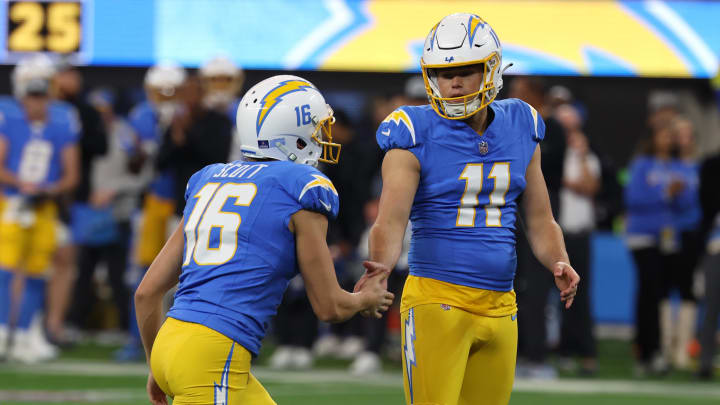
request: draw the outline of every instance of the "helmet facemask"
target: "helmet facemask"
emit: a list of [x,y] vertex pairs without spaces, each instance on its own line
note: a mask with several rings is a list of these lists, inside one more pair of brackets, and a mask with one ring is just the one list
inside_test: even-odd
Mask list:
[[316,117],[311,118],[316,129],[311,136],[311,139],[319,146],[323,148],[321,156],[318,159],[318,161],[331,164],[337,164],[339,161],[339,157],[341,148],[340,144],[332,142],[332,134],[331,128],[335,121],[332,109],[328,106],[330,114],[328,117],[322,120],[318,121]]
[[[427,65],[421,60],[422,72],[430,104],[437,113],[444,118],[456,120],[468,118],[489,105],[496,97],[498,93],[495,83],[495,75],[499,74],[500,58],[497,52],[493,52],[486,58],[468,63],[459,64]],[[483,68],[482,78],[480,88],[475,92],[463,96],[453,97],[442,97],[437,82],[437,69],[444,69],[472,65],[481,64]]]

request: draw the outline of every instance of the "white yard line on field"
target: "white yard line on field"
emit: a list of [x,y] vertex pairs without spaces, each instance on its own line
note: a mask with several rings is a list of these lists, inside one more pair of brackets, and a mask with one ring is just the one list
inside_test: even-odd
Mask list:
[[[720,386],[700,383],[642,381],[632,380],[598,380],[576,379],[544,380],[519,379],[515,381],[514,392],[537,392],[591,394],[634,394],[646,396],[655,396],[684,398],[693,397],[720,399]],[[276,383],[330,386],[334,384],[355,384],[363,386],[384,387],[391,388],[402,387],[402,374],[385,372],[361,377],[354,376],[342,370],[278,371],[262,367],[253,367],[252,372],[260,381],[271,384]],[[94,376],[141,376],[147,374],[147,366],[143,364],[115,364],[102,362],[62,361],[36,366],[4,365],[10,370],[17,373],[32,374],[52,374]],[[110,392],[116,395],[134,393],[134,391],[112,390],[97,390],[93,392]],[[0,391],[0,401],[7,393],[20,391]]]

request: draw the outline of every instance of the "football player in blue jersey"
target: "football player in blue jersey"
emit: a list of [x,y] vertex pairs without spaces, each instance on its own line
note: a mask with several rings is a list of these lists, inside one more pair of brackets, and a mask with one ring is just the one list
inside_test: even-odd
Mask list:
[[[262,81],[247,92],[238,107],[237,132],[245,160],[211,165],[194,174],[188,183],[183,219],[149,269],[135,295],[137,318],[151,370],[148,381],[148,393],[153,404],[166,404],[166,394],[174,398],[173,404],[274,404],[268,393],[250,372],[250,359],[258,354],[262,340],[290,279],[301,271],[313,309],[321,320],[333,322],[347,319],[359,311],[366,311],[378,317],[391,304],[393,296],[381,285],[390,270],[378,263],[365,262],[366,269],[380,275],[370,279],[358,293],[347,293],[338,284],[326,240],[328,218],[335,218],[339,209],[338,194],[330,180],[314,167],[319,162],[337,163],[341,145],[332,142],[330,128],[333,120],[332,111],[316,88],[306,80],[295,76],[281,75]],[[180,279],[174,304],[163,324],[162,297]]]
[[[392,268],[398,260],[407,223],[412,220],[412,234],[409,258],[410,274],[404,288],[401,303],[405,395],[408,404],[508,404],[513,383],[517,346],[517,312],[513,281],[516,264],[515,235],[516,210],[521,193],[529,240],[536,256],[552,273],[567,308],[572,304],[579,278],[569,263],[561,231],[552,215],[547,190],[541,170],[539,142],[544,136],[544,121],[531,106],[517,99],[494,101],[502,86],[501,45],[494,30],[476,14],[453,14],[444,18],[432,28],[424,44],[421,65],[430,105],[398,108],[383,121],[377,131],[377,142],[386,153],[382,166],[383,186],[378,215],[369,238],[370,259]],[[364,286],[365,278],[361,278],[356,288]]]
[[[57,356],[57,348],[46,343],[42,333],[34,334],[30,328],[33,318],[43,307],[45,296],[45,278],[57,247],[58,221],[58,207],[54,199],[76,187],[79,176],[77,139],[79,127],[75,110],[63,103],[53,102],[49,99],[50,81],[55,67],[45,55],[36,55],[20,61],[12,73],[13,98],[7,97],[0,98],[0,184],[2,191],[0,206],[0,357],[4,357],[7,346],[9,325],[13,314],[17,315],[13,343],[8,352],[10,358],[30,364]],[[11,283],[18,277],[25,278],[22,299],[11,299]],[[14,308],[19,301],[19,310]]]

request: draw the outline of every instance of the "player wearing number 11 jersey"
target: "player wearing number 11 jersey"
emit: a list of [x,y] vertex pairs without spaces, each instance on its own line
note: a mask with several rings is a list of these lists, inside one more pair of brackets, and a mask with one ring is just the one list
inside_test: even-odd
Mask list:
[[[338,194],[331,182],[314,167],[318,161],[337,163],[341,146],[333,143],[330,130],[333,120],[332,111],[316,88],[304,79],[285,75],[268,79],[249,89],[238,107],[237,132],[246,161],[211,165],[194,174],[188,182],[183,220],[150,267],[135,296],[137,318],[151,371],[148,381],[148,393],[153,404],[166,404],[166,394],[174,398],[173,404],[275,404],[262,386],[250,373],[250,358],[258,354],[261,341],[290,280],[300,271],[303,276],[313,308],[320,319],[327,321],[342,321],[361,311],[369,311],[378,317],[392,303],[392,296],[381,285],[389,270],[380,264],[365,262],[366,267],[383,275],[374,278],[357,294],[347,293],[338,286],[326,240],[327,222],[338,214]],[[180,279],[174,303],[162,327],[161,301],[165,292]]]
[[475,405],[508,404],[513,381],[517,343],[516,307],[513,283],[516,264],[515,243],[516,212],[519,197],[523,192],[529,238],[538,259],[552,270],[567,306],[571,304],[579,278],[569,264],[560,229],[552,217],[547,191],[540,168],[539,143],[544,135],[544,123],[535,110],[524,102],[514,99],[494,101],[502,85],[501,46],[496,34],[480,17],[470,14],[452,14],[433,27],[425,42],[421,64],[431,105],[398,108],[382,122],[377,132],[378,145],[386,152],[382,168],[383,186],[378,216],[370,234],[370,258],[392,268],[398,259],[408,219],[412,220],[412,236],[409,257],[410,274],[405,285],[401,302],[405,391],[407,404]]

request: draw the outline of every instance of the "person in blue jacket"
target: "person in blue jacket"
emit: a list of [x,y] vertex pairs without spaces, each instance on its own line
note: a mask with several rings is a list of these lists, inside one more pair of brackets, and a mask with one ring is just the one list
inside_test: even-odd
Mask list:
[[654,126],[652,135],[639,154],[630,164],[629,179],[624,195],[627,219],[627,243],[632,253],[637,271],[636,315],[635,341],[638,364],[637,373],[644,374],[650,370],[659,348],[660,327],[659,322],[659,302],[663,292],[663,266],[669,262],[663,257],[677,252],[678,244],[673,215],[673,206],[686,186],[685,181],[674,174],[673,143],[671,128],[667,124]]
[[[694,125],[687,118],[677,117],[670,123],[673,136],[673,144],[678,153],[677,159],[673,160],[673,176],[683,182],[684,187],[673,202],[672,209],[673,224],[679,244],[677,252],[671,256],[665,269],[663,292],[660,305],[661,347],[663,355],[663,363],[678,369],[686,369],[690,366],[687,348],[695,333],[696,317],[696,305],[692,287],[694,271],[702,254],[703,245],[699,230],[702,218],[702,213],[699,197],[699,165],[695,157]],[[676,292],[680,294],[681,301],[678,309],[674,312],[669,297]]]

